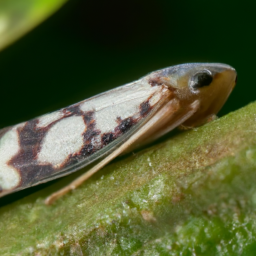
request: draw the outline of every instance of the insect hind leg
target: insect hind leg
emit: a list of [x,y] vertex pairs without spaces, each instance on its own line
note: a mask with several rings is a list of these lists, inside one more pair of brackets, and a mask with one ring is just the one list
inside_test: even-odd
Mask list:
[[[124,143],[118,148],[105,158],[97,164],[84,174],[79,177],[72,182],[70,184],[49,196],[45,201],[45,204],[49,205],[64,195],[71,191],[75,189],[88,179],[112,160],[125,151],[130,148],[142,137],[153,129],[156,124],[163,122],[170,117],[170,114],[174,114],[174,105],[177,106],[177,99],[172,99],[165,104],[149,121],[136,132]],[[179,125],[179,123],[176,124]],[[193,110],[191,113],[192,114]]]

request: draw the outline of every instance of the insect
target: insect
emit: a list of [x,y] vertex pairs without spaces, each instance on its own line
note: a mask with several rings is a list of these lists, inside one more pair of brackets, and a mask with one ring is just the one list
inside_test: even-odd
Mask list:
[[46,204],[50,204],[63,195],[77,187],[118,155],[150,142],[169,132],[176,127],[182,125],[189,128],[201,125],[213,118],[223,105],[234,87],[236,82],[236,71],[229,65],[214,63],[191,63],[173,66],[153,72],[134,82],[116,88],[62,109],[10,127],[0,130],[0,197],[4,195],[67,175],[99,159],[95,166],[66,187],[49,196],[46,200]]

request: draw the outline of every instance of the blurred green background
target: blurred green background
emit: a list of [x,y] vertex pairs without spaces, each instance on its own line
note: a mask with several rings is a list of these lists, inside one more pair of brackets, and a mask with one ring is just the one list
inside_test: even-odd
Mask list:
[[235,67],[238,73],[238,83],[230,98],[219,115],[223,115],[239,108],[256,99],[254,80],[254,60],[256,40],[255,35],[255,10],[254,6],[237,1],[226,0],[204,1],[139,0],[123,1],[104,1],[70,0],[56,13],[32,31],[10,46],[0,52],[0,77],[1,95],[0,106],[1,112],[0,127],[14,124],[79,101],[106,90],[132,81],[154,70],[181,63],[192,62],[221,62],[229,64]]

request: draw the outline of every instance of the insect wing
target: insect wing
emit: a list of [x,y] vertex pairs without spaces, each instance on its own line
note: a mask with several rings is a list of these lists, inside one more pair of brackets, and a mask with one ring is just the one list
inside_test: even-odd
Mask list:
[[121,144],[135,132],[158,110],[162,103],[163,96],[166,92],[165,86],[152,86],[142,79],[133,83],[120,87],[57,111],[0,131],[0,187],[3,195],[66,175],[77,170],[110,153]]

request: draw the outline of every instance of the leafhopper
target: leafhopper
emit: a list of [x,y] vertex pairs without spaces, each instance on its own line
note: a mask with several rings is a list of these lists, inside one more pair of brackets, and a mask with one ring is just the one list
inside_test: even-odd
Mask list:
[[151,142],[180,125],[187,128],[199,126],[212,119],[223,105],[234,87],[236,82],[236,71],[231,66],[217,63],[191,63],[173,66],[153,72],[134,82],[113,89],[59,110],[7,128],[0,130],[0,196],[1,196],[61,177],[74,172],[98,160],[93,167],[66,187],[49,196],[46,200],[46,204],[50,204],[63,195],[77,187],[117,156],[130,151],[137,147]]

